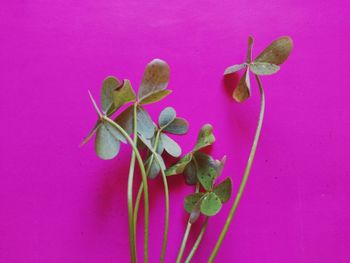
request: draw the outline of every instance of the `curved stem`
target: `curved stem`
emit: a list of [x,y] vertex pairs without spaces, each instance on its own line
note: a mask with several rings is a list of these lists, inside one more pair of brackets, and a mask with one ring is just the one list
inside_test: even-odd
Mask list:
[[135,204],[133,217],[134,225],[135,230],[134,231],[136,236],[136,230],[137,222],[138,212],[141,199],[143,191],[143,183],[141,182],[136,199]]
[[[133,222],[134,220],[134,225],[135,227],[136,228],[137,222],[138,211],[142,195],[143,191],[143,183],[141,182],[136,199],[135,204],[134,215]],[[150,171],[151,166],[154,157],[152,153],[152,157],[151,155],[150,160],[147,166],[146,173],[148,177],[148,175]],[[156,150],[158,147],[160,133],[160,131],[157,131],[154,146],[153,146]],[[135,234],[136,233],[136,229],[135,230]]]
[[185,263],[189,263],[191,260],[193,256],[197,250],[199,245],[202,240],[204,234],[206,230],[209,218],[210,217],[206,217],[206,218],[202,226],[201,230],[193,247],[185,261]]
[[[136,237],[134,224],[133,215],[133,190],[132,192],[134,173],[136,155],[134,150],[132,153],[130,164],[128,180],[128,189],[127,194],[128,206],[128,210],[129,232],[129,237],[130,247],[131,259],[132,263],[136,263],[137,262],[136,251]],[[134,137],[133,144],[137,146],[137,103],[135,103],[134,106]]]
[[134,152],[140,168],[142,177],[144,196],[144,214],[145,218],[144,227],[144,262],[147,263],[148,261],[148,246],[149,214],[149,203],[148,190],[147,177],[145,169],[142,158],[141,157],[136,145],[133,142],[133,141],[123,128],[112,120],[106,116],[101,117],[118,130],[126,139],[130,145],[131,145]]
[[[187,225],[183,238],[178,255],[176,262],[176,263],[180,263],[182,258],[183,254],[188,238],[189,233],[191,229],[192,225],[190,222],[190,218],[189,217]],[[195,193],[198,193],[199,191],[199,184],[197,181]]]
[[[163,238],[162,251],[160,259],[160,262],[163,263],[164,261],[165,254],[167,245],[168,232],[169,226],[169,209],[170,211],[169,204],[169,193],[167,179],[165,173],[163,169],[161,169],[161,171],[163,182],[165,194],[165,206],[166,210],[165,215],[165,221]],[[156,159],[159,165],[160,165],[160,163],[157,155],[156,158]]]
[[254,158],[256,150],[260,135],[262,125],[264,116],[265,106],[265,97],[264,92],[259,76],[255,75],[259,88],[261,96],[261,102],[259,118],[257,128],[255,134],[253,144],[249,156],[247,164],[242,181],[232,207],[220,235],[207,263],[211,263],[213,262],[227,233],[229,227],[238,205],[246,185]]
[[[156,152],[158,146],[161,130],[158,130],[157,135],[156,133],[155,143],[152,150],[151,148],[152,156],[150,157],[150,161],[148,165],[146,174],[148,175],[150,171],[154,158],[160,168],[161,173],[163,181],[164,188],[165,194],[165,220],[164,231],[162,249],[160,260],[161,263],[164,262],[165,253],[166,251],[168,234],[169,222],[169,212],[170,208],[169,201],[169,193],[167,180],[164,169],[163,169],[160,161]],[[135,227],[137,222],[137,217],[139,206],[140,200],[142,193],[142,189],[141,187],[143,183],[141,183],[139,191],[137,197],[135,205],[134,217],[134,221]]]

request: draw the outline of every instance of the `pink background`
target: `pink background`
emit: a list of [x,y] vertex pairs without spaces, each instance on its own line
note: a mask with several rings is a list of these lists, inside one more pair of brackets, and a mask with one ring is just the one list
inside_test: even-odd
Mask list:
[[[200,127],[207,122],[213,124],[217,139],[211,153],[218,158],[227,153],[228,161],[223,175],[233,177],[235,191],[242,176],[258,115],[258,91],[254,82],[253,98],[240,106],[230,98],[231,89],[224,86],[222,76],[225,67],[244,60],[248,33],[256,37],[255,56],[275,37],[288,34],[295,40],[294,52],[277,75],[263,78],[267,99],[266,115],[260,144],[247,188],[227,237],[217,257],[218,262],[350,262],[350,213],[349,208],[350,170],[348,150],[350,146],[349,59],[349,6],[346,0],[323,1],[303,0],[174,1],[167,3],[163,1],[13,1],[2,1],[0,12],[0,107],[2,120],[0,157],[0,262],[128,262],[126,187],[130,149],[126,145],[118,157],[111,161],[102,161],[95,156],[92,142],[83,148],[77,147],[94,123],[96,116],[88,98],[88,88],[97,97],[103,80],[108,74],[130,79],[135,87],[139,86],[145,64],[156,57],[166,60],[172,69],[170,86],[174,93],[159,104],[147,107],[155,117],[167,105],[176,107],[179,116],[187,118],[191,124],[189,135],[178,139],[186,152],[192,147]],[[184,187],[182,177],[169,179],[171,195],[171,222],[167,262],[174,262],[185,226],[186,218],[182,205],[184,195],[193,191],[190,187]],[[151,183],[151,210],[150,263],[159,259],[164,207],[163,192],[159,178]],[[209,227],[194,262],[205,262],[228,212],[228,204],[218,215],[209,221]]]

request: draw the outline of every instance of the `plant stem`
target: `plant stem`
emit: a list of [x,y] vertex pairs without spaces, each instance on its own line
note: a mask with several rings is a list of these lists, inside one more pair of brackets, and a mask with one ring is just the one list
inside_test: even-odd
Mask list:
[[206,230],[209,218],[210,217],[206,217],[206,218],[202,226],[201,230],[193,247],[185,261],[185,263],[189,263],[191,260],[193,256],[197,250],[199,245],[202,240],[204,234]]
[[[130,247],[131,259],[132,263],[136,263],[137,262],[136,251],[136,239],[134,223],[133,218],[133,190],[132,192],[134,173],[136,155],[134,150],[132,153],[130,164],[129,174],[128,179],[128,190],[127,194],[128,206],[128,210],[129,232],[129,237]],[[137,145],[137,137],[138,139],[137,132],[137,103],[135,103],[134,106],[134,129],[133,131],[134,135],[134,139],[133,141],[134,145]]]
[[[187,225],[183,238],[178,255],[176,262],[176,263],[180,263],[182,258],[183,254],[188,238],[189,233],[191,229],[192,225],[190,222],[190,218],[189,217]],[[199,184],[197,181],[195,193],[198,193],[199,191]]]
[[176,262],[176,263],[180,263],[182,258],[185,247],[188,239],[189,233],[191,229],[192,224],[191,224],[189,220],[187,224],[187,225],[183,238],[179,252]]
[[145,169],[142,158],[141,157],[136,145],[133,142],[133,141],[124,129],[118,124],[106,116],[101,117],[118,130],[126,139],[131,146],[134,152],[140,168],[142,177],[144,196],[144,214],[145,218],[144,227],[144,262],[147,263],[148,261],[148,246],[149,214],[149,203],[148,190],[147,177]]
[[[160,260],[161,263],[164,262],[165,253],[166,251],[168,234],[169,222],[169,192],[168,188],[167,179],[163,168],[157,154],[156,153],[158,146],[161,130],[158,130],[156,136],[155,143],[153,147],[153,149],[150,149],[152,153],[150,160],[148,165],[146,174],[148,175],[149,174],[154,158],[158,165],[159,165],[163,181],[164,188],[165,194],[165,220],[164,231],[162,249]],[[141,183],[135,204],[134,217],[134,224],[136,228],[138,209],[139,209],[139,205],[142,193],[142,184],[144,183]],[[135,232],[136,234],[136,229]]]
[[[135,228],[136,227],[137,221],[138,211],[142,195],[143,191],[143,183],[141,182],[136,199],[135,203],[134,216],[134,220],[133,218],[134,224]],[[150,158],[150,160],[147,166],[146,173],[148,177],[150,171],[154,156],[152,152],[152,154]],[[153,148],[157,149],[159,141],[160,131],[157,131],[157,132],[154,145],[153,144]],[[136,234],[136,229],[135,232]]]
[[265,106],[265,97],[263,88],[259,76],[255,75],[259,88],[261,96],[261,102],[259,118],[257,128],[255,134],[253,144],[249,156],[247,164],[241,184],[238,192],[224,226],[215,246],[209,258],[208,263],[212,263],[213,262],[227,233],[229,227],[238,205],[246,185],[250,171],[254,158],[256,150],[260,135],[262,125],[264,116]]

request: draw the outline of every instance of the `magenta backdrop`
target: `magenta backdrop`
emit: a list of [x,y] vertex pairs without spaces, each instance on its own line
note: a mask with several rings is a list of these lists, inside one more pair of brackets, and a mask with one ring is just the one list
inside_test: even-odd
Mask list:
[[[277,75],[262,78],[266,88],[267,106],[260,144],[247,188],[232,225],[217,258],[218,262],[350,262],[349,160],[348,149],[350,145],[349,90],[350,75],[348,69],[350,38],[349,5],[347,0],[324,1],[302,0],[174,1],[168,4],[158,0],[144,1],[13,1],[3,1],[0,11],[0,72],[2,122],[0,156],[0,262],[129,262],[126,198],[126,186],[130,148],[124,145],[122,153],[115,160],[103,161],[96,157],[92,142],[83,148],[77,147],[94,123],[96,116],[88,97],[88,88],[97,97],[103,80],[108,74],[130,79],[135,87],[139,86],[145,64],[156,57],[166,60],[171,68],[170,88],[174,90],[173,94],[157,105],[147,107],[155,117],[165,105],[175,106],[179,116],[187,118],[191,124],[189,135],[178,139],[186,152],[192,147],[200,127],[207,122],[212,123],[217,139],[211,153],[217,158],[227,153],[228,159],[224,174],[233,178],[235,193],[242,176],[257,121],[259,102],[257,87],[254,82],[253,98],[244,104],[237,104],[230,97],[231,88],[224,88],[222,76],[225,67],[244,60],[248,33],[256,37],[255,55],[276,37],[287,34],[294,38],[294,52]],[[193,191],[191,187],[184,187],[182,177],[169,179],[171,198],[171,218],[167,262],[174,262],[186,223],[186,214],[182,207],[184,195]],[[164,207],[163,192],[160,179],[151,183],[150,262],[157,262],[160,254]],[[209,221],[209,227],[194,262],[205,262],[228,212],[228,204],[218,215]],[[141,252],[142,240],[140,236],[138,246]]]

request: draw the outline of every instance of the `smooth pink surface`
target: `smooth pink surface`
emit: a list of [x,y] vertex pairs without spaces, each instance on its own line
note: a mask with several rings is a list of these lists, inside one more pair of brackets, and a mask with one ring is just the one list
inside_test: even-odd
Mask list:
[[[189,136],[177,138],[185,152],[192,148],[201,124],[208,122],[214,126],[217,141],[211,151],[217,159],[227,153],[228,159],[224,174],[233,177],[235,192],[243,173],[256,124],[259,104],[258,91],[254,82],[253,98],[240,106],[230,98],[231,90],[224,87],[222,76],[225,67],[244,60],[248,33],[255,37],[254,55],[258,54],[269,42],[279,36],[288,34],[294,39],[295,47],[293,53],[277,75],[263,78],[267,100],[266,114],[260,144],[247,188],[232,225],[217,258],[217,262],[350,262],[349,159],[350,136],[349,39],[349,4],[346,0],[324,1],[287,0],[217,1],[89,1],[83,1],[4,1],[0,9],[0,58],[1,112],[2,120],[0,157],[0,262],[129,262],[126,198],[126,185],[130,150],[127,145],[114,161],[102,161],[95,156],[92,142],[83,148],[77,147],[94,123],[96,116],[88,97],[88,88],[98,98],[102,81],[108,74],[130,79],[135,87],[139,86],[145,64],[156,57],[166,60],[172,69],[170,86],[174,93],[159,104],[147,107],[155,118],[164,106],[175,106],[179,116],[187,118],[191,124]],[[182,207],[183,197],[193,189],[183,186],[182,177],[169,179],[171,198],[171,218],[167,262],[174,262],[183,233],[187,216]],[[164,207],[162,184],[159,178],[151,184],[150,262],[157,262],[160,254]],[[219,215],[210,220],[208,230],[194,262],[205,262],[228,212],[228,204]],[[140,236],[138,246],[141,252],[142,241]]]

